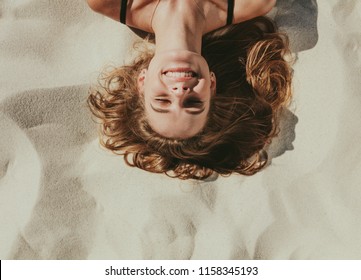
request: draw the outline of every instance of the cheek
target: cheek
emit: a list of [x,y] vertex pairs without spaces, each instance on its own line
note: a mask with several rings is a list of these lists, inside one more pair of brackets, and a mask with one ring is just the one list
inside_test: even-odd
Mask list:
[[151,77],[153,76],[148,76],[147,79],[144,84],[144,89],[143,93],[146,99],[147,97],[149,101],[157,95],[165,91],[166,90],[164,86],[161,84],[160,80],[157,76]]
[[209,100],[211,96],[211,89],[210,85],[209,85],[205,83],[201,84],[203,85],[198,85],[200,86],[196,88],[198,89],[193,89],[198,92],[199,96],[205,101]]

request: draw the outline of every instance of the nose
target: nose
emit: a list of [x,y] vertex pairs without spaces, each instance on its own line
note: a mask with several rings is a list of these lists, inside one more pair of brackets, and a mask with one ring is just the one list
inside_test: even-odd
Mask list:
[[176,84],[178,85],[173,85],[170,89],[173,94],[181,96],[181,95],[186,94],[190,92],[190,87],[186,86],[188,85],[182,84]]

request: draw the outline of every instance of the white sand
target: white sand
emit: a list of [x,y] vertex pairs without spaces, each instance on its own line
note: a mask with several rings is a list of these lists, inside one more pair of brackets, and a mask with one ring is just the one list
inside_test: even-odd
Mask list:
[[290,33],[293,51],[298,52],[298,61],[295,67],[295,95],[291,110],[284,113],[281,136],[270,147],[271,164],[262,172],[252,177],[234,176],[207,182],[181,181],[127,167],[121,158],[101,149],[97,141],[95,126],[85,105],[88,85],[96,80],[97,74],[107,63],[120,64],[126,59],[133,37],[124,26],[91,12],[84,1],[54,1],[36,0],[18,1],[0,0],[0,225],[0,258],[17,259],[246,259],[255,258],[278,259],[344,259],[361,257],[361,189],[361,149],[359,144],[361,116],[361,30],[361,2],[357,0],[317,1],[305,0],[279,0],[277,7],[271,14],[283,29]]

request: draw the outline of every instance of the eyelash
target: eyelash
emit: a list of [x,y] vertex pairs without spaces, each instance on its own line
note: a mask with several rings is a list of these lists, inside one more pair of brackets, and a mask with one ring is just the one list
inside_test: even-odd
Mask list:
[[200,100],[193,100],[191,99],[186,101],[189,103],[194,103],[199,104],[204,103]]
[[186,105],[184,106],[195,106],[197,107],[202,106],[200,105],[204,103],[200,100],[195,100],[189,99],[191,100],[186,100],[184,104]]
[[171,103],[170,100],[166,99],[156,99],[156,101],[160,103],[164,103],[168,104]]
[[[190,99],[188,101],[187,99],[185,103],[188,104],[202,104],[204,103],[200,100]],[[164,104],[170,104],[171,102],[170,100],[166,99],[154,99],[158,102]]]

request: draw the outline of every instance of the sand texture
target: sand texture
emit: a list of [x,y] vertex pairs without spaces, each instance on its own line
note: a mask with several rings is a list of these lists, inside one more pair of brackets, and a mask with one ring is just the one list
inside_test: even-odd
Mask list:
[[217,176],[206,181],[182,181],[128,167],[122,158],[102,149],[98,143],[96,126],[85,103],[90,83],[95,83],[99,72],[106,64],[120,65],[128,59],[134,37],[126,27],[92,12],[83,0],[62,1],[28,0],[20,1],[0,0],[0,259],[361,259],[361,253],[361,109],[361,0],[280,0],[270,15],[290,37],[292,49],[296,56],[294,87],[294,99],[290,108],[283,111],[280,136],[269,147],[270,163],[263,171],[252,177],[233,175],[226,178]]

